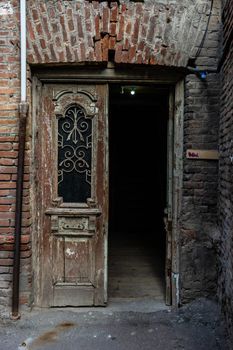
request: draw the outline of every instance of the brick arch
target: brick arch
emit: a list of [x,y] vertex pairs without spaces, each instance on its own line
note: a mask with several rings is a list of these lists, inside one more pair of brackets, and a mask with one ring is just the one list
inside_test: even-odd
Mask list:
[[27,40],[28,52],[28,62],[32,64],[55,63],[107,62],[111,54],[115,63],[126,63],[160,65],[183,67],[187,65],[188,59],[194,56],[201,41],[206,26],[210,5],[209,0],[198,0],[194,1],[186,0],[172,1],[170,5],[164,4],[159,1],[145,1],[145,3],[135,3],[127,1],[116,2],[82,1],[61,1],[49,0],[45,1],[35,0],[28,0],[27,5],[27,22],[28,36]]

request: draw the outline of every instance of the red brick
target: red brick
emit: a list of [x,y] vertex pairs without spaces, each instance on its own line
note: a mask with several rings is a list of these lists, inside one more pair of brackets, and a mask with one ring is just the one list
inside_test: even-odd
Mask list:
[[29,34],[31,40],[34,41],[35,40],[35,36],[34,32],[33,27],[30,21],[27,21],[27,30]]
[[52,61],[53,60],[55,63],[57,60],[56,54],[54,48],[52,44],[49,45]]
[[110,23],[110,35],[112,36],[116,36],[116,23]]
[[150,48],[146,46],[144,52],[144,57],[143,62],[144,64],[148,64],[150,55]]
[[13,264],[13,259],[1,259],[0,257],[0,266],[12,266]]
[[102,60],[104,61],[108,61],[108,56],[109,40],[109,36],[107,35],[105,35],[101,42],[102,46]]
[[14,258],[12,257],[14,256],[12,252],[5,252],[1,251],[0,256],[1,260],[2,259]]
[[150,64],[153,65],[157,64],[157,60],[154,54],[151,54],[150,60]]
[[21,254],[21,258],[26,258],[31,257],[32,253],[31,255],[31,250],[26,250],[28,251],[22,251]]
[[100,40],[101,36],[100,35],[100,21],[99,16],[95,16],[95,40]]
[[110,19],[110,21],[115,22],[117,22],[118,18],[118,7],[117,3],[111,3]]
[[67,31],[65,25],[65,17],[66,16],[62,15],[60,17],[60,22],[62,29],[62,34],[64,42],[67,42],[68,40]]
[[45,49],[46,47],[46,43],[45,39],[40,39],[40,44],[42,49]]
[[34,58],[33,54],[29,54],[28,53],[27,58],[28,63],[33,63],[34,62]]
[[129,50],[130,44],[130,42],[128,38],[127,37],[124,41],[123,48],[123,50]]
[[3,181],[9,181],[11,179],[11,175],[7,174],[0,174],[0,180]]
[[102,61],[102,54],[101,41],[97,41],[95,44],[95,57],[97,62],[100,61]]
[[14,219],[15,215],[13,212],[1,212],[0,210],[0,219]]
[[135,62],[136,50],[136,46],[131,46],[129,50],[129,60],[128,58],[129,63],[133,63]]
[[10,79],[8,78],[12,79],[10,78],[16,78],[17,76],[15,73],[11,72],[4,72],[0,73],[0,78]]
[[51,23],[53,33],[55,34],[59,31],[59,27],[57,23]]
[[8,227],[9,225],[9,220],[7,219],[0,219],[0,226],[3,226]]
[[6,181],[0,183],[0,190],[1,188],[4,189],[10,189],[14,188],[12,189],[16,188],[16,182],[4,182]]
[[103,33],[108,33],[109,31],[109,22],[110,12],[109,7],[105,6],[103,9],[103,13],[102,28]]
[[136,62],[134,63],[141,64],[142,64],[143,58],[142,60],[142,55],[140,52],[138,55],[137,53]]
[[[23,179],[25,181],[29,181],[30,179],[30,175],[28,174],[24,174]],[[12,181],[16,181],[17,179],[17,175],[16,174],[12,174],[11,177]]]
[[0,88],[0,94],[8,95],[13,94],[15,93],[15,89],[11,88]]
[[124,27],[125,23],[124,20],[124,16],[121,16],[119,22],[118,27],[119,25],[118,30],[117,41],[121,41],[123,39],[124,31]]
[[141,3],[136,3],[136,15],[141,16],[143,13],[143,8]]
[[121,63],[128,63],[129,52],[127,51],[122,51],[121,58]]
[[65,60],[65,55],[63,51],[62,52],[58,52],[59,60],[60,62],[64,62]]
[[[20,247],[21,252],[24,252],[25,253],[30,251],[30,255],[31,253],[31,245],[29,244],[21,244]],[[21,256],[23,257],[22,254]]]
[[6,105],[3,105],[5,106],[0,109],[3,111],[17,111],[18,109],[18,104],[10,104]]
[[0,197],[0,204],[11,204],[15,202],[15,198],[7,198],[3,197],[5,198]]
[[83,42],[81,42],[80,45],[80,57],[82,62],[85,62],[85,56],[86,58],[85,53],[85,46]]
[[44,3],[40,2],[39,4],[39,8],[40,12],[45,13],[46,11],[46,5]]
[[40,34],[40,36],[44,34],[43,33],[42,25],[43,24],[39,23],[36,25],[36,30],[39,36]]
[[91,35],[87,35],[87,45],[89,50],[93,47],[94,47],[93,37]]
[[9,205],[0,205],[0,212],[9,211],[11,210],[11,206]]
[[65,10],[64,9],[61,2],[57,2],[57,8],[60,14],[61,13]]
[[74,25],[73,20],[69,20],[68,23],[68,27],[70,31],[73,31],[74,29]]
[[133,24],[129,21],[126,26],[126,28],[125,32],[129,35],[131,34],[132,25]]
[[85,18],[86,20],[90,20],[91,16],[90,6],[87,4],[86,3],[84,8],[85,12]]
[[16,164],[16,160],[12,159],[2,158],[0,160],[0,165],[8,165],[6,166],[15,165]]
[[37,9],[32,9],[33,20],[36,22],[39,18]]
[[116,63],[120,63],[121,61],[122,47],[122,45],[121,44],[117,44],[116,46],[115,57],[115,61]]
[[42,60],[42,55],[41,57],[40,52],[36,44],[34,44],[33,47],[37,62],[41,62]]
[[21,244],[26,244],[30,243],[31,239],[30,235],[21,235]]
[[154,16],[150,18],[149,28],[147,36],[147,41],[150,43],[152,43],[155,33],[156,27],[156,17]]
[[116,42],[116,38],[114,37],[110,37],[109,40],[109,48],[110,50],[114,50],[115,48]]
[[17,172],[17,168],[14,166],[0,166],[0,172],[6,174],[10,174],[15,173]]
[[[13,127],[18,126],[18,120],[16,119],[3,119],[2,117],[1,122],[1,124],[4,125],[12,126]],[[8,102],[9,104],[9,100],[8,98]]]
[[1,190],[0,188],[0,196],[15,196],[15,191],[13,190],[7,189]]
[[18,152],[12,151],[0,151],[0,157],[5,158],[17,158],[18,154]]
[[134,24],[133,36],[132,41],[135,45],[138,41],[139,31],[140,21],[137,17]]
[[127,5],[123,3],[124,4],[121,4],[119,13],[123,13],[126,12],[127,8]]
[[80,39],[84,38],[82,23],[82,19],[81,19],[80,15],[77,15],[77,22],[78,36]]
[[12,235],[7,236],[3,235],[0,235],[0,244],[6,244],[13,243],[14,241],[14,236]]
[[143,51],[145,47],[145,42],[142,40],[141,40],[138,45],[138,51]]
[[[0,234],[13,234],[14,232],[14,228],[8,227],[0,227]],[[1,241],[0,243],[1,245]]]

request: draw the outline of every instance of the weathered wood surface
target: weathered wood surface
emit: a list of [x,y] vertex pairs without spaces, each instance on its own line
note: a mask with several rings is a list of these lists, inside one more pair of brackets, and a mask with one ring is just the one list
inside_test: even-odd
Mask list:
[[[37,253],[37,266],[39,267],[38,280],[36,287],[36,304],[40,306],[56,306],[101,305],[105,304],[106,288],[105,248],[106,233],[105,229],[108,213],[107,199],[108,195],[108,189],[106,161],[107,157],[106,136],[107,131],[106,122],[107,117],[106,108],[107,91],[105,85],[93,85],[45,84],[41,89],[42,96],[39,102],[35,95],[35,99],[41,108],[35,115],[37,125],[35,133],[35,157],[37,164],[37,170],[35,174],[36,204],[36,212],[35,229],[38,240],[35,246]],[[57,154],[57,114],[62,114],[70,103],[79,103],[90,116],[93,112],[93,132],[92,173],[91,190],[92,198],[88,199],[86,204],[82,203],[64,203],[58,195]]]

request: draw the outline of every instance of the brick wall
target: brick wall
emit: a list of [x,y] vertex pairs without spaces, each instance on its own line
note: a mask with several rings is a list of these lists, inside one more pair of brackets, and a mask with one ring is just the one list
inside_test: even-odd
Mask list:
[[28,59],[31,64],[41,63],[70,62],[108,62],[109,50],[114,50],[114,62],[119,63],[154,64],[177,66],[186,66],[189,58],[195,54],[202,38],[205,29],[210,7],[210,0],[198,0],[192,3],[190,0],[174,1],[169,4],[164,4],[160,1],[145,1],[145,3],[135,3],[127,1],[122,1],[119,7],[116,2],[111,2],[110,7],[107,2],[91,1],[80,2],[76,1],[57,1],[55,7],[53,0],[44,1],[36,0],[28,0]]
[[220,85],[218,74],[213,72],[217,69],[219,58],[219,50],[221,18],[221,3],[217,1],[213,1],[213,8],[204,45],[200,52],[196,62],[200,70],[205,69],[212,71],[207,74],[207,79],[202,80],[197,74],[191,74],[186,77],[185,86],[184,140],[183,189],[183,195],[182,210],[180,220],[181,225],[180,240],[180,262],[181,302],[184,303],[201,296],[212,297],[216,295],[217,285],[217,268],[218,264],[217,257],[218,242],[217,207],[218,161],[210,160],[194,160],[186,159],[185,155],[187,149],[191,149],[218,150],[219,112],[219,99]]
[[220,155],[219,180],[219,223],[221,235],[220,267],[219,286],[219,298],[222,304],[227,320],[231,337],[233,343],[233,172],[232,174],[233,158],[230,160],[233,155],[233,74],[233,39],[232,35],[233,21],[233,2],[228,0],[223,11],[223,57],[221,71],[222,90],[221,97],[220,137],[219,140]]
[[[15,199],[18,146],[18,105],[20,98],[20,85],[19,74],[20,70],[19,57],[18,1],[0,1],[0,306],[11,305],[11,288],[13,255],[14,233]],[[29,183],[29,144],[27,141],[26,152],[24,182],[23,207],[23,224],[21,244],[22,255],[21,264],[22,268],[21,281],[21,290],[20,301],[22,304],[28,302],[31,275],[30,270],[30,258],[31,254],[30,247],[30,236]]]
[[[135,3],[122,0],[120,6],[113,2],[108,8],[107,2],[90,1],[56,1],[56,7],[53,0],[27,0],[28,50],[28,63],[32,65],[39,64],[69,64],[85,62],[105,63],[110,58],[117,63],[129,63],[184,67],[196,53],[202,39],[206,26],[210,8],[210,0],[200,0],[190,3],[190,0],[172,1],[168,6],[167,1],[153,1],[147,0],[143,3]],[[0,305],[6,306],[10,304],[13,249],[15,191],[16,179],[18,120],[18,103],[20,98],[19,81],[19,25],[18,0],[0,1],[0,130]],[[214,241],[216,225],[217,201],[216,193],[217,175],[217,163],[213,161],[184,161],[184,176],[183,207],[181,219],[181,290],[182,302],[189,301],[197,296],[210,295],[215,291],[216,271],[216,262]],[[216,149],[217,145],[218,117],[218,80],[216,74],[210,74],[204,83],[194,73],[186,77],[184,143],[186,148]],[[26,159],[24,180],[23,215],[21,274],[21,303],[29,303],[31,290],[30,207],[30,145],[31,128],[29,119],[27,132]],[[201,69],[216,69],[218,51],[220,16],[220,0],[215,0],[206,40],[197,61]],[[28,92],[30,102],[30,85]]]
[[[207,297],[216,295],[217,277],[216,235],[217,231],[217,194],[218,172],[218,161],[214,160],[196,160],[186,159],[184,153],[183,192],[183,198],[181,218],[181,230],[180,243],[181,247],[180,256],[181,290],[181,294],[182,302],[186,302],[196,297],[206,296]],[[202,81],[194,75],[187,76],[185,87],[184,142],[184,151],[191,149],[218,150],[219,100],[219,82],[217,74],[208,74],[207,79]]]

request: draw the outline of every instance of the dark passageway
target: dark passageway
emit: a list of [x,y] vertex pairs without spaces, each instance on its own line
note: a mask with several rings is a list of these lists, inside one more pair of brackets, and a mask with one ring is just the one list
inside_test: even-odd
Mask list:
[[[163,224],[164,208],[166,207],[167,129],[168,101],[168,90],[164,87],[138,86],[124,86],[114,85],[110,87],[109,114],[110,194],[109,246],[109,297],[128,298],[144,297],[163,298],[164,294],[165,235]],[[131,89],[135,90],[135,95],[130,94]]]

